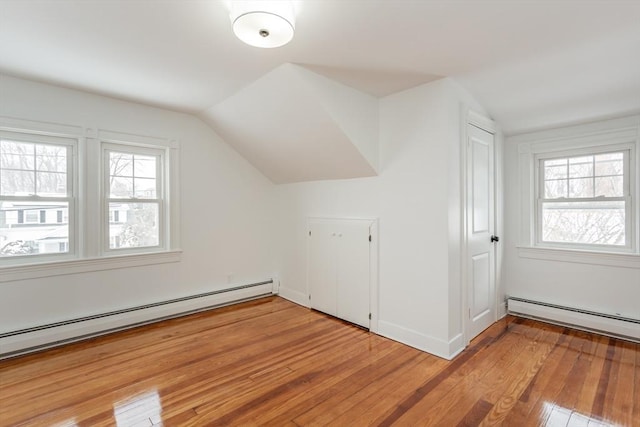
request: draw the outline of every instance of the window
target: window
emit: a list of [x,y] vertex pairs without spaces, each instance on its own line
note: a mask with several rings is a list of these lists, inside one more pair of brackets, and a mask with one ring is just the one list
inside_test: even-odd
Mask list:
[[0,116],[0,274],[0,282],[133,266],[180,261],[179,238],[179,142],[154,137],[91,129],[65,124],[43,123]]
[[108,246],[107,250],[114,251],[161,248],[165,239],[162,223],[164,215],[164,150],[113,144],[104,144],[105,174],[105,205],[107,222],[106,229]]
[[636,268],[640,268],[640,176],[640,115],[546,130],[508,137],[506,161],[512,162],[517,158],[519,179],[505,184],[520,200],[510,200],[510,215],[517,223],[517,234],[510,237],[515,240],[519,257],[523,258]]
[[76,141],[61,138],[3,132],[0,136],[0,258],[20,256],[41,256],[68,253],[73,241],[73,224],[46,224],[50,213],[53,217],[57,211],[72,211],[76,201],[73,188],[73,171],[72,162]]
[[624,248],[630,247],[631,237],[631,202],[629,164],[630,150],[585,153],[581,151],[574,154],[557,157],[540,156],[538,165],[539,177],[538,181],[537,238],[539,243],[603,248],[612,247]]

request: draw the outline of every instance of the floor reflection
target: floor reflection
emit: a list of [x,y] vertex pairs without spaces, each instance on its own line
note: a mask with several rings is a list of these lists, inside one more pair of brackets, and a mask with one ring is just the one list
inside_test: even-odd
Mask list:
[[78,425],[75,418],[71,418],[73,419],[66,420],[60,423],[55,424],[51,427],[78,427]]
[[617,425],[608,422],[584,415],[570,409],[565,408],[549,402],[544,402],[543,417],[543,426],[548,427],[614,427]]
[[114,403],[114,414],[117,426],[121,427],[138,426],[151,426],[161,423],[161,416],[162,408],[160,398],[157,389],[137,395],[120,402]]

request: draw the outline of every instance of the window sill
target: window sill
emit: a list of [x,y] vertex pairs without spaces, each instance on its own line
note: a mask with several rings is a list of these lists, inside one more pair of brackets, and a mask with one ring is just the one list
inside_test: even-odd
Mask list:
[[172,250],[163,252],[128,255],[124,255],[53,262],[48,262],[35,264],[5,267],[0,268],[0,282],[6,282],[64,275],[92,272],[133,267],[177,262],[181,261],[182,250]]
[[518,256],[521,258],[566,262],[619,267],[640,269],[640,254],[632,254],[590,251],[582,250],[533,247],[518,247]]

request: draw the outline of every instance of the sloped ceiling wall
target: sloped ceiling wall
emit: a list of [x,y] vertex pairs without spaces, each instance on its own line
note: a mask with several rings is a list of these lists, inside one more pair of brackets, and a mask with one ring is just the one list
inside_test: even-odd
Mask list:
[[200,117],[207,123],[243,156],[275,184],[307,181],[352,178],[377,175],[378,161],[378,103],[376,98],[336,82],[297,65],[287,63],[278,67],[227,99],[203,112]]

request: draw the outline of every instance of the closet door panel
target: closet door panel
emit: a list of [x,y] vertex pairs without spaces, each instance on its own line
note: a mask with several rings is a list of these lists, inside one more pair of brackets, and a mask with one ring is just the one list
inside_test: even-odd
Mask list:
[[310,223],[310,230],[308,250],[308,280],[310,296],[310,307],[337,317],[337,274],[336,255],[335,251],[337,237],[336,236],[335,227],[328,223],[322,222]]
[[337,316],[353,323],[369,328],[370,299],[370,255],[369,251],[370,245],[369,239],[370,227],[370,221],[352,221],[339,224],[336,237],[337,245],[336,251],[337,257]]

